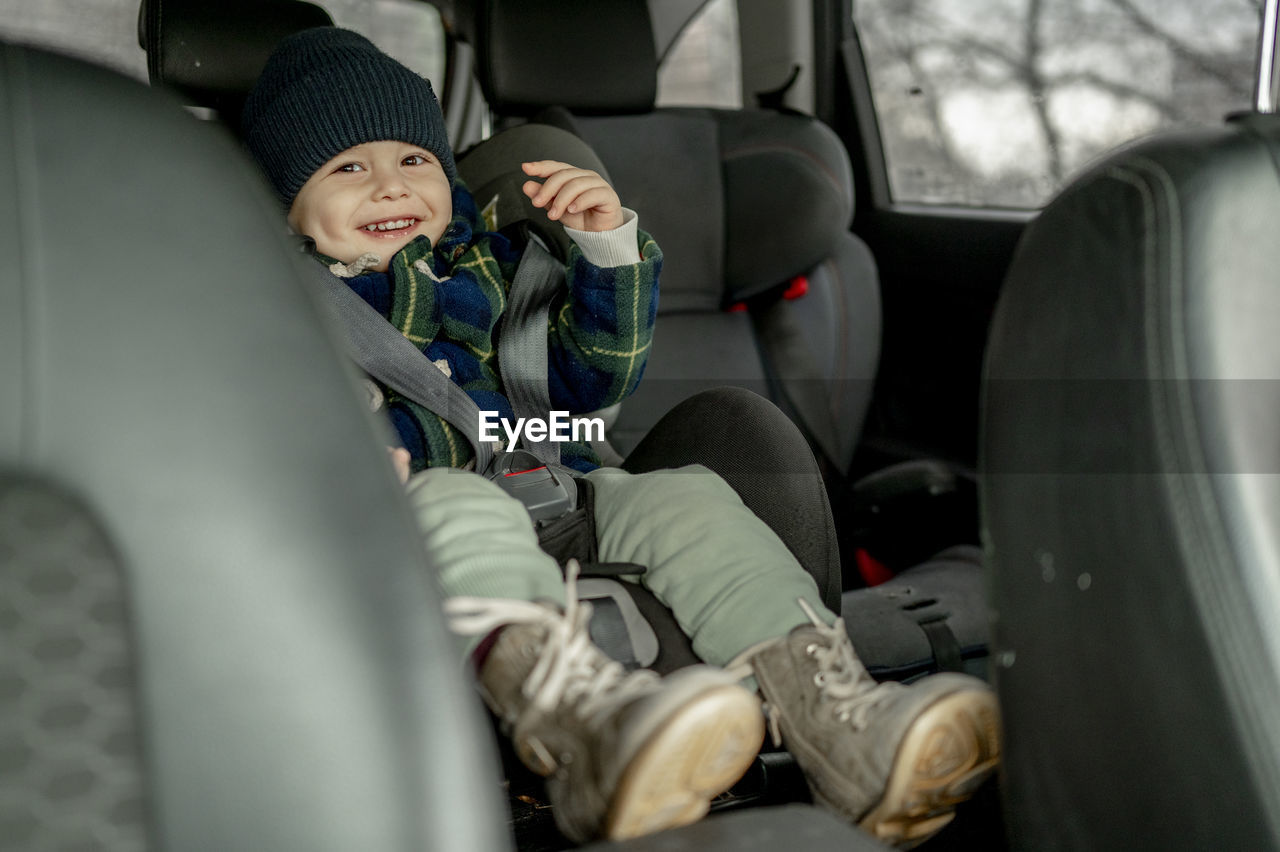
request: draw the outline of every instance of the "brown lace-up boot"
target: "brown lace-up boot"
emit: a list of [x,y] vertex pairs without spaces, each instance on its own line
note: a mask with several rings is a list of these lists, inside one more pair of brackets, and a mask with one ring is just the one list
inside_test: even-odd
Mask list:
[[505,625],[481,667],[479,677],[485,700],[510,734],[518,756],[532,770],[544,776],[557,825],[565,836],[579,843],[599,836],[619,840],[693,822],[707,813],[710,800],[739,780],[758,752],[765,732],[759,699],[724,671],[704,666],[689,667],[664,678],[645,670],[628,673],[590,642],[587,629],[591,608],[575,600],[570,586],[570,603],[563,614],[554,606],[506,600],[453,599],[447,603],[456,632],[480,634]]
[[875,682],[856,656],[841,619],[829,628],[801,601],[812,622],[751,653],[749,661],[760,686],[775,733],[798,760],[816,801],[882,840],[907,849],[935,834],[954,817],[955,805],[968,798],[997,767],[1000,748],[999,717],[995,695],[987,684],[971,676],[945,673],[927,677],[911,685]]

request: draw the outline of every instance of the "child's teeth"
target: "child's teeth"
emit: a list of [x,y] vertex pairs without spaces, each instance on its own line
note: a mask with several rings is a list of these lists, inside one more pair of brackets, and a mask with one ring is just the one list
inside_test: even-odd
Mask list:
[[373,231],[382,231],[405,228],[410,226],[415,220],[411,218],[404,219],[375,224],[366,225],[364,230]]

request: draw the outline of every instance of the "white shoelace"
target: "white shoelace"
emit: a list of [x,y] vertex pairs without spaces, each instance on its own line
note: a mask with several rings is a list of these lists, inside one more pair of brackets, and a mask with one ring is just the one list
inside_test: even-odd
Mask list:
[[546,626],[548,633],[537,662],[520,689],[529,702],[516,725],[519,730],[527,714],[536,709],[546,714],[561,704],[571,707],[574,714],[593,729],[609,718],[618,707],[650,691],[658,680],[656,673],[645,670],[628,673],[621,664],[610,659],[591,642],[587,628],[592,608],[577,599],[576,582],[580,567],[577,560],[569,560],[566,572],[566,608],[562,615],[543,605],[521,600],[471,597],[454,597],[445,601],[444,608],[452,630],[462,635],[485,635],[502,625],[528,623]]
[[[810,603],[798,597],[797,602],[810,620],[823,643],[809,642],[804,651],[817,660],[819,670],[813,678],[823,698],[833,701],[832,713],[840,722],[850,722],[855,731],[865,727],[870,710],[900,687],[896,684],[877,684],[857,659],[842,618],[838,618],[833,625],[827,626]],[[741,679],[753,673],[751,658],[778,639],[758,643],[741,652],[726,665],[726,671]],[[782,745],[779,709],[766,699],[764,708],[774,746]]]
[[891,696],[899,685],[890,683],[878,684],[857,659],[842,618],[838,618],[833,625],[827,626],[807,602],[799,598],[800,604],[824,642],[807,644],[805,652],[817,660],[819,670],[814,676],[814,681],[823,696],[833,701],[832,714],[841,721],[848,721],[856,731],[865,727],[871,710],[883,700]]

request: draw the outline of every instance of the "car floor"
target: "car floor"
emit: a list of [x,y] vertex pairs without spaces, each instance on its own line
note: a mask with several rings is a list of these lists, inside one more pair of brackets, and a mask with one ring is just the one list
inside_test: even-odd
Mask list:
[[[556,828],[551,806],[546,798],[542,780],[519,764],[505,738],[500,736],[500,749],[508,778],[504,783],[512,830],[518,852],[561,852],[575,847]],[[711,816],[747,808],[796,804],[810,804],[812,800],[800,770],[787,752],[771,748],[766,742],[766,748],[741,781],[711,803]],[[958,808],[955,819],[934,837],[917,848],[937,852],[1005,852],[1008,848],[997,783],[993,780],[982,786],[973,798]]]

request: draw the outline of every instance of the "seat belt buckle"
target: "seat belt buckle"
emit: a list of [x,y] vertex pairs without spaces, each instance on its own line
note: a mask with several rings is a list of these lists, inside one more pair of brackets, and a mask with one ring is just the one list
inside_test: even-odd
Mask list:
[[568,470],[555,466],[548,466],[531,453],[522,450],[496,454],[485,476],[509,494],[520,501],[534,522],[557,520],[576,508],[577,489]]

